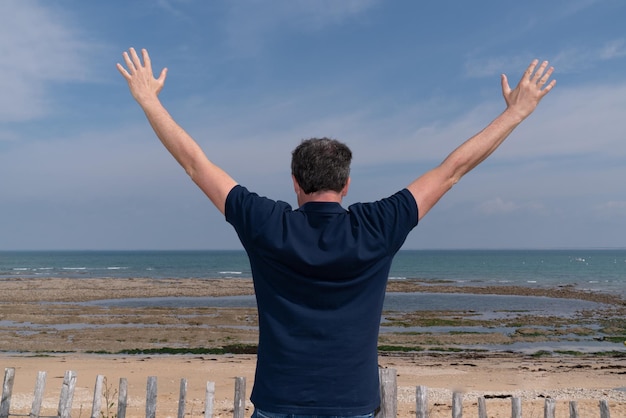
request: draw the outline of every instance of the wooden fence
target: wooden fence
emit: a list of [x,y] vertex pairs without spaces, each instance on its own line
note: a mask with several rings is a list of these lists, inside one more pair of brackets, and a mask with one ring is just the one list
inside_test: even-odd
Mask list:
[[[127,382],[125,378],[120,378],[116,411],[111,411],[116,402],[110,398],[104,375],[97,375],[90,417],[95,418],[115,417],[126,418],[127,396]],[[0,418],[27,416],[34,418],[44,418],[40,414],[45,388],[46,372],[39,371],[37,379],[31,409],[29,415],[11,413],[11,399],[15,372],[15,368],[6,368],[0,402]],[[395,369],[380,369],[381,408],[376,412],[376,418],[395,418],[397,414],[397,375]],[[66,370],[59,398],[57,414],[49,418],[70,418],[74,391],[76,384],[76,372]],[[246,394],[246,380],[242,377],[235,377],[235,384],[233,418],[244,418]],[[156,418],[157,396],[157,377],[151,376],[147,380],[145,417]],[[416,418],[428,418],[428,395],[426,386],[416,386]],[[204,418],[213,418],[215,389],[215,382],[206,382]],[[187,390],[187,379],[181,379],[177,418],[184,418]],[[452,418],[463,418],[462,393],[454,392],[452,396]],[[511,401],[511,418],[522,418],[521,399],[513,397]],[[545,398],[544,418],[554,418],[556,404],[553,398]],[[599,400],[599,418],[611,418],[607,400]],[[487,418],[487,410],[485,398],[481,396],[478,400],[478,418]],[[570,418],[579,418],[577,404],[572,400],[569,404]],[[103,397],[106,403],[103,410],[102,402]]]

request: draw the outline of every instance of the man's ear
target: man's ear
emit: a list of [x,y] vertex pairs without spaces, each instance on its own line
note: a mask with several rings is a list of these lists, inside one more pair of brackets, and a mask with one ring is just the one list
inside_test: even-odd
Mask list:
[[341,193],[342,197],[344,197],[348,194],[348,190],[350,185],[351,179],[349,176],[348,179]]
[[300,186],[296,179],[294,175],[291,175],[292,178],[294,189],[295,194],[298,195],[300,194],[301,190]]

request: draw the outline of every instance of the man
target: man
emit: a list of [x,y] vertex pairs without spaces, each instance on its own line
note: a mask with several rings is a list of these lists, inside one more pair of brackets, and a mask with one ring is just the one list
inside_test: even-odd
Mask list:
[[224,171],[209,160],[194,140],[173,119],[157,98],[165,82],[167,69],[163,69],[158,78],[154,77],[148,52],[142,49],[142,60],[133,48],[123,54],[126,66],[116,65],[158,137],[168,150],[235,229],[250,259],[259,315],[259,339],[256,375],[251,399],[255,406],[254,417],[319,416],[350,417],[371,416],[379,406],[377,359],[378,330],[387,280],[392,259],[409,233],[447,191],[466,174],[491,154],[520,123],[533,112],[538,103],[556,85],[554,80],[548,82],[554,69],[545,62],[532,61],[515,89],[511,89],[504,74],[501,80],[506,109],[484,129],[457,148],[437,167],[420,176],[406,188],[381,201],[351,205],[346,211],[340,205],[348,190],[351,152],[345,144],[326,138],[304,140],[292,153],[292,178],[299,208],[294,210],[286,203],[261,197],[240,186]]

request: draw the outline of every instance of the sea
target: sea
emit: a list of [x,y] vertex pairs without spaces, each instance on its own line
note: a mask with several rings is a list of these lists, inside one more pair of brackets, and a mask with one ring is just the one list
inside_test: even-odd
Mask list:
[[[564,286],[572,286],[578,289],[602,292],[626,296],[626,249],[560,249],[556,250],[401,250],[395,257],[389,276],[390,280],[418,279],[426,282],[478,286],[506,285],[554,288]],[[251,277],[250,266],[244,250],[193,250],[189,251],[0,251],[0,279],[7,278],[59,277],[68,278],[121,278],[142,277],[158,279],[165,278],[215,278],[238,279]]]
[[[561,249],[557,250],[401,250],[395,257],[389,276],[390,281],[417,279],[426,284],[444,284],[456,286],[515,286],[539,288],[572,287],[579,290],[606,293],[626,299],[626,249]],[[192,251],[0,251],[0,292],[2,288],[2,281],[20,278],[69,278],[78,280],[90,278],[150,278],[157,279],[216,278],[233,280],[250,279],[251,271],[245,252],[237,250],[196,250]],[[575,317],[583,312],[606,308],[599,303],[590,301],[532,296],[504,295],[487,295],[467,293],[388,293],[385,298],[384,311],[391,312],[440,311],[457,310],[492,319],[518,313],[542,316]],[[254,296],[233,296],[229,297],[184,297],[112,299],[86,302],[97,306],[160,307],[195,307],[199,306],[232,307],[256,307]],[[503,349],[520,351],[557,348],[580,351],[624,350],[624,344],[606,341],[594,337],[576,338],[570,340],[566,339],[545,347],[540,344],[521,344],[499,347]],[[477,330],[442,327],[423,329],[415,327],[401,332],[473,332]],[[400,331],[385,325],[384,320],[381,325],[381,333]],[[493,330],[510,334],[514,329],[503,329]]]

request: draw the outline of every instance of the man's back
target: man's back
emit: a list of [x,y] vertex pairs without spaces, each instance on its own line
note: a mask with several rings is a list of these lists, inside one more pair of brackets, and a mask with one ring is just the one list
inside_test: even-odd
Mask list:
[[256,408],[273,412],[296,413],[312,415],[355,415],[369,413],[378,407],[377,337],[387,277],[392,259],[410,231],[417,223],[416,203],[407,189],[377,203],[352,205],[347,212],[336,202],[308,202],[295,211],[287,204],[259,197],[238,185],[229,194],[226,205],[226,218],[235,228],[250,258],[258,304],[260,333],[257,372],[252,398]]

